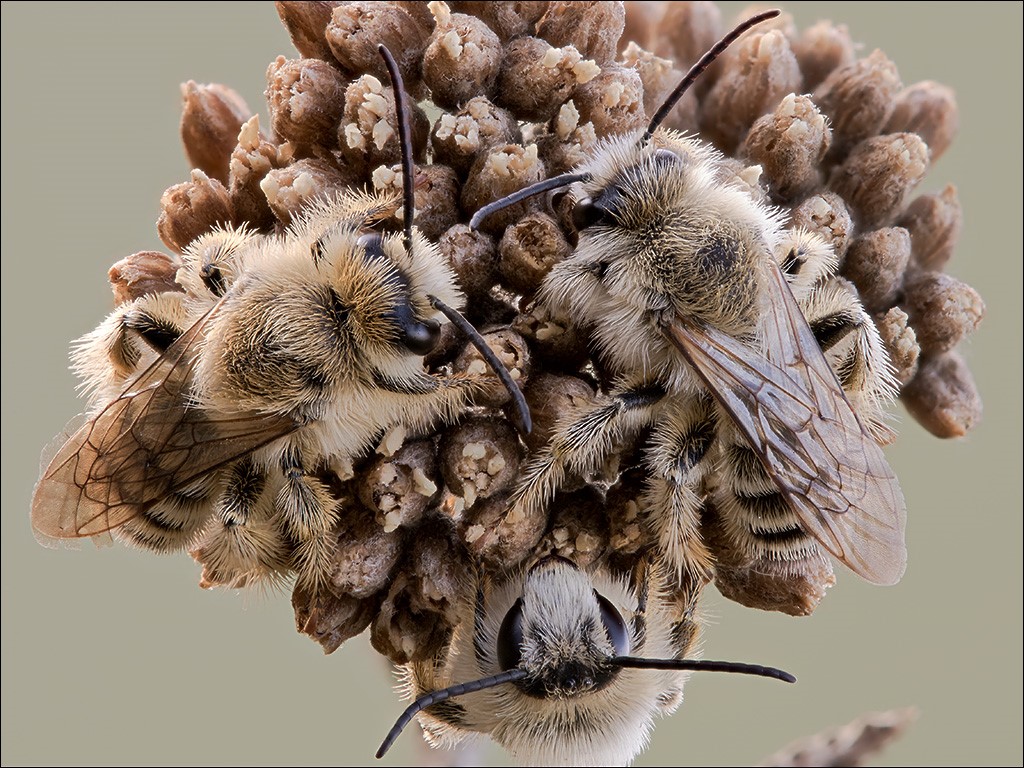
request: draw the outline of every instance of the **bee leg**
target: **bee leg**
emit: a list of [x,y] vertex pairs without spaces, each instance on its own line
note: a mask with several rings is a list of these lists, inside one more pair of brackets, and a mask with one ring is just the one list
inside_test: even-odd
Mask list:
[[[681,660],[695,657],[702,627],[698,609],[699,599],[708,580],[705,575],[688,574],[680,581],[676,580],[670,592],[663,592],[661,599],[665,601],[665,607],[670,613],[671,619],[669,640],[672,657]],[[662,714],[667,715],[675,711],[683,701],[683,687],[687,677],[677,673],[672,676],[672,681],[663,687],[658,697],[658,704]]]
[[266,492],[267,476],[248,457],[234,464],[227,472],[223,488],[216,504],[214,518],[202,541],[192,554],[204,567],[199,585],[205,588],[222,585],[232,588],[240,588],[266,578],[282,575],[287,571],[288,557],[286,544],[274,519],[270,495]]
[[281,465],[285,481],[276,496],[275,505],[285,536],[294,546],[291,566],[297,571],[298,587],[316,592],[329,581],[334,567],[334,557],[337,546],[334,530],[340,514],[340,505],[332,496],[327,485],[313,475],[305,468],[297,450],[287,450],[282,460]]
[[839,264],[831,245],[818,235],[802,229],[798,228],[786,231],[775,251],[776,258],[794,295],[798,301],[807,296],[819,285],[835,273]]
[[665,394],[662,387],[643,382],[632,386],[616,387],[609,400],[583,406],[558,423],[548,444],[532,458],[524,470],[522,479],[513,499],[514,508],[531,516],[546,505],[565,482],[568,471],[583,476],[598,469],[619,442],[636,433],[653,420],[656,411]]
[[711,572],[712,559],[699,533],[700,515],[705,500],[699,489],[711,464],[707,459],[712,455],[716,437],[715,410],[709,396],[688,399],[675,398],[665,403],[651,437],[644,461],[650,471],[641,505],[666,565],[670,579],[682,583]]

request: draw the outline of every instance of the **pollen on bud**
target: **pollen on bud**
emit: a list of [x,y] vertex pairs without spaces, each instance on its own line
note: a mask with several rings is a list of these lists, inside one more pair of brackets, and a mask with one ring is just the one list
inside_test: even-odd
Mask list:
[[[363,177],[369,176],[371,171],[381,165],[394,165],[401,161],[401,152],[393,88],[383,85],[374,75],[363,75],[349,84],[345,91],[344,108],[338,128],[338,145],[342,157],[352,171]],[[416,104],[410,106],[410,122],[414,160],[423,158],[430,123],[422,109]]]
[[[485,154],[480,155],[469,172],[461,192],[461,203],[463,210],[475,211],[487,204],[519,190],[544,178],[546,169],[540,160],[536,144],[523,145],[507,144],[495,147]],[[535,197],[508,207],[487,218],[482,227],[485,232],[499,233],[509,224],[517,220],[528,210],[534,210],[541,204]]]
[[447,165],[461,175],[465,174],[480,153],[496,145],[522,142],[522,135],[518,121],[509,111],[497,106],[485,97],[477,96],[467,101],[454,113],[442,113],[435,123],[431,135],[431,145],[435,161]]
[[875,317],[875,322],[892,366],[895,377],[901,387],[905,386],[916,374],[921,351],[914,330],[909,324],[909,318],[906,312],[896,305],[882,315]]
[[521,119],[539,122],[551,119],[577,86],[589,82],[600,72],[600,67],[592,60],[584,58],[576,48],[570,45],[562,48],[555,47],[545,40],[533,37],[522,37],[512,41],[506,48],[504,61],[495,95],[495,103],[507,108]]
[[443,108],[454,109],[476,95],[492,96],[502,62],[503,46],[497,35],[482,20],[460,13],[452,13],[446,3],[435,0],[428,5],[434,14],[436,25],[423,57],[423,80],[430,89],[433,101]]
[[470,418],[450,429],[442,436],[439,451],[441,473],[448,488],[464,499],[466,509],[471,508],[477,501],[511,489],[517,478],[522,456],[517,434],[513,426],[505,420],[486,417]]
[[228,190],[235,221],[247,223],[250,227],[262,231],[269,231],[275,222],[275,216],[260,185],[270,171],[286,166],[293,158],[294,147],[289,144],[277,145],[264,138],[259,129],[258,116],[252,116],[240,129],[235,147],[231,153],[228,178]]
[[273,213],[282,222],[287,224],[311,202],[317,199],[347,189],[353,180],[344,174],[339,166],[327,160],[321,159],[302,159],[280,168],[271,170],[259,184]]
[[810,195],[795,206],[792,211],[792,226],[802,228],[819,236],[831,245],[837,258],[842,259],[846,251],[854,232],[854,226],[848,206],[841,196],[828,190],[822,190]]

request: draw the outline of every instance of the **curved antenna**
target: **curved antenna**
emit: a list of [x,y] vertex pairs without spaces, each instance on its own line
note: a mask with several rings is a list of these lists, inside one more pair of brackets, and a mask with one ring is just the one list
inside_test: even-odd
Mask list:
[[626,656],[609,659],[607,663],[613,666],[624,668],[691,671],[712,671],[745,674],[772,678],[791,683],[796,683],[796,678],[792,674],[776,668],[758,665],[734,662],[713,661],[698,659],[650,659]]
[[517,668],[478,680],[452,686],[448,688],[423,695],[410,704],[398,719],[383,741],[375,756],[379,759],[388,751],[406,725],[423,709],[450,698],[463,695],[510,682],[514,682],[525,678],[528,674],[525,670]]
[[693,65],[682,80],[665,100],[655,114],[639,142],[641,146],[646,145],[653,133],[665,119],[670,111],[703,72],[734,42],[749,29],[765,21],[779,16],[782,11],[778,9],[773,9],[755,15],[741,23],[713,46]]
[[470,341],[477,349],[511,395],[517,414],[517,426],[522,434],[529,434],[532,429],[532,421],[529,409],[522,391],[512,378],[508,371],[475,328],[463,315],[434,296],[429,296],[431,304],[445,315]]
[[472,217],[469,226],[475,231],[487,217],[500,210],[540,193],[572,184],[579,181],[585,182],[590,180],[590,174],[584,173],[565,173],[533,184],[490,203],[477,210]]
[[413,221],[415,213],[413,152],[408,103],[403,80],[396,61],[387,47],[380,43],[377,50],[383,58],[389,74],[394,92],[399,139],[401,150],[401,162],[403,183],[404,229],[404,240],[406,252],[411,253],[413,241]]

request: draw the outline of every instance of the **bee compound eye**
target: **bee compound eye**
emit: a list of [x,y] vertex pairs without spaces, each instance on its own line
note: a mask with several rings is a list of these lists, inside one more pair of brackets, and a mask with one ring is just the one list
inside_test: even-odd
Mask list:
[[370,232],[360,235],[356,242],[358,247],[363,249],[364,259],[368,261],[386,257],[383,249],[383,240],[380,234],[373,232]]
[[429,319],[425,321],[414,320],[406,325],[403,330],[403,343],[413,353],[420,356],[424,356],[432,352],[437,345],[440,335],[440,324],[435,320]]
[[595,595],[600,606],[601,618],[616,656],[627,656],[630,651],[630,637],[626,624],[620,613],[609,600],[595,591]]
[[655,151],[654,156],[655,162],[660,165],[680,164],[683,162],[682,157],[672,150],[661,148]]
[[606,222],[608,213],[606,209],[595,203],[589,198],[584,198],[576,203],[572,211],[572,218],[573,224],[577,231],[582,231],[594,225]]
[[505,671],[519,667],[521,661],[523,638],[522,618],[523,600],[519,597],[506,614],[499,629],[497,640],[497,651],[499,663],[501,670]]

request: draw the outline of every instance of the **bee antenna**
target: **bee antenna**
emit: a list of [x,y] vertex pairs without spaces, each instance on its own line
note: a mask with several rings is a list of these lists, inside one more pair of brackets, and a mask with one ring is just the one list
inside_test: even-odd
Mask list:
[[585,182],[590,180],[590,174],[584,173],[565,173],[533,184],[490,203],[482,207],[475,212],[470,221],[470,228],[476,230],[487,217],[496,212],[523,200],[543,192],[564,187],[579,181]]
[[651,659],[621,656],[613,658],[608,661],[609,665],[626,668],[669,670],[714,671],[753,675],[772,678],[791,683],[796,683],[796,677],[789,673],[773,667],[734,662],[713,661],[700,659]]
[[440,299],[431,295],[429,299],[432,305],[446,316],[469,340],[477,349],[511,395],[517,415],[517,426],[522,434],[529,434],[532,428],[532,421],[528,405],[521,390],[511,377],[508,371],[472,324],[460,313],[455,309],[443,303]]
[[653,133],[661,124],[679,100],[707,68],[733,43],[749,29],[765,21],[779,16],[782,11],[778,9],[772,9],[755,15],[741,23],[713,46],[693,65],[682,80],[665,100],[655,114],[639,142],[641,146],[646,145]]
[[414,189],[414,172],[412,140],[409,115],[410,111],[403,80],[395,58],[385,45],[379,43],[378,50],[383,59],[388,70],[394,92],[399,139],[401,150],[401,161],[403,185],[404,227],[404,242],[406,251],[411,254],[413,241],[413,222],[415,210]]
[[465,683],[455,685],[423,695],[410,704],[398,719],[387,735],[376,753],[376,758],[381,759],[390,748],[405,727],[420,711],[442,701],[455,697],[523,679],[529,674],[524,670],[517,668],[502,672],[496,675]]

